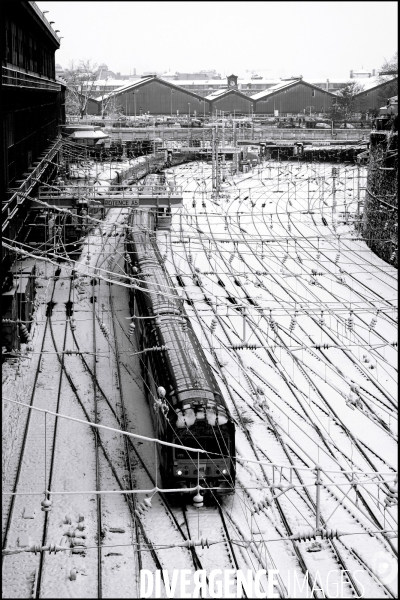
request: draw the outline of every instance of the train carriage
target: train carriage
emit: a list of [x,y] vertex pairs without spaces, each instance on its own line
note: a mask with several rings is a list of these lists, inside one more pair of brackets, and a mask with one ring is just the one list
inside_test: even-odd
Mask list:
[[134,320],[137,340],[141,350],[145,350],[142,355],[142,367],[156,433],[160,439],[189,447],[205,449],[207,454],[187,451],[159,445],[160,468],[165,486],[184,489],[195,486],[198,480],[205,487],[219,488],[213,492],[220,495],[233,492],[235,479],[235,430],[233,421],[222,395],[215,377],[195,334],[182,303],[162,262],[152,233],[154,218],[151,211],[136,210],[132,213],[126,250],[130,258],[127,263],[132,275],[136,277],[140,290],[131,289],[131,310],[138,318]]

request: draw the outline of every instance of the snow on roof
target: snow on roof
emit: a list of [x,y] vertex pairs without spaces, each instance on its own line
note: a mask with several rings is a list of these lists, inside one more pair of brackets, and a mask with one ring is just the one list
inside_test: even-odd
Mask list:
[[207,99],[214,99],[223,95],[233,90],[231,90],[225,87],[224,89],[216,90],[214,91],[205,98]]
[[146,77],[126,82],[121,86],[110,92],[97,98],[96,99],[96,100],[101,101],[117,93],[120,93],[124,91],[129,89],[133,89],[137,87],[141,84],[152,79],[154,79],[154,77],[150,76],[146,76]]
[[391,81],[398,78],[393,78],[389,76],[385,77],[371,77],[367,79],[360,79],[359,81],[355,78],[350,81],[358,81],[356,82],[363,86],[363,91],[366,91],[378,86],[382,84]]
[[105,134],[103,131],[97,130],[93,131],[87,130],[82,130],[80,131],[74,131],[70,136],[70,138],[75,139],[100,139],[109,138],[109,135]]
[[265,90],[259,92],[251,96],[252,99],[258,99],[270,94],[274,93],[273,92],[281,90],[291,86],[298,82],[302,82],[305,80],[299,79],[296,80],[284,81],[272,86]]
[[246,99],[250,99],[250,97],[245,95],[239,90],[235,87],[236,88],[227,88],[219,90],[216,90],[204,98],[210,100],[211,100],[233,93],[235,93],[241,96]]

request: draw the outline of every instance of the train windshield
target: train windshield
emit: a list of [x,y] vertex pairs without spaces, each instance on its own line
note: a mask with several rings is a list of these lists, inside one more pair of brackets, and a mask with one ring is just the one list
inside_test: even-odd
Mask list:
[[[203,449],[210,453],[226,455],[229,454],[227,441],[221,437],[207,437],[196,440],[192,439],[186,440],[184,439],[176,440],[176,443],[181,443],[184,445],[189,447]],[[198,453],[192,452],[175,448],[175,455],[176,459],[193,460],[197,460]],[[200,454],[200,459],[204,457],[204,454]],[[216,455],[212,458],[218,458]]]

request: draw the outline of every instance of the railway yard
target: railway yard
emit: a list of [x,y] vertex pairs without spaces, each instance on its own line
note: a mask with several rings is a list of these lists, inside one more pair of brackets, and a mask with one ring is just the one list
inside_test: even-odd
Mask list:
[[[178,296],[235,423],[236,478],[232,494],[195,504],[191,493],[169,493],[161,478],[152,417],[153,403],[146,391],[143,354],[164,350],[141,347],[135,332],[141,315],[132,315],[132,290],[143,290],[146,274],[132,275],[126,249],[134,208],[109,208],[103,221],[93,219],[76,260],[16,243],[13,248],[25,264],[36,264],[37,299],[31,338],[3,368],[3,410],[10,430],[3,458],[3,596],[9,598],[140,598],[140,570],[163,571],[160,584],[148,597],[185,597],[180,581],[171,596],[169,592],[173,570],[210,571],[275,571],[275,597],[358,597],[397,598],[397,484],[397,270],[374,255],[358,233],[367,168],[348,163],[280,161],[264,159],[246,173],[229,174],[229,164],[216,192],[210,162],[195,161],[163,170],[171,189],[182,189],[183,207],[172,209],[171,227],[153,233],[161,263],[172,285],[160,294]],[[265,598],[270,576],[262,575],[258,584]],[[95,165],[106,173],[112,165]]]

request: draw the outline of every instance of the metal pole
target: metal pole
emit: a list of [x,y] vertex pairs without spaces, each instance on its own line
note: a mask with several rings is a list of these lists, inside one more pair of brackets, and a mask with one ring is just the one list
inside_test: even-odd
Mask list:
[[214,191],[215,187],[215,130],[213,126],[212,129],[212,141],[211,145],[212,163],[212,188]]
[[360,165],[358,165],[357,168],[358,175],[357,176],[357,222],[356,226],[358,230],[359,229],[360,221]]
[[322,483],[320,479],[320,469],[319,465],[316,465],[316,483],[315,481],[316,489],[316,532],[320,532],[320,493],[321,483]]

